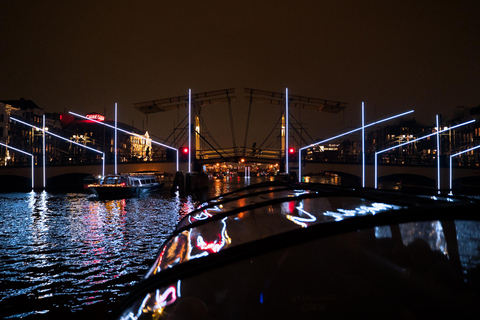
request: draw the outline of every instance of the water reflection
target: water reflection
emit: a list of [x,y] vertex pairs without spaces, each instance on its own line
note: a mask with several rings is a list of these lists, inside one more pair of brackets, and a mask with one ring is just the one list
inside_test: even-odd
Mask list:
[[159,248],[175,228],[182,214],[196,206],[196,200],[192,197],[186,199],[175,196],[160,194],[137,198],[108,201],[91,200],[88,194],[53,194],[46,192],[30,192],[24,193],[0,194],[0,254],[2,261],[0,268],[0,280],[2,287],[0,294],[0,318],[21,318],[36,319],[43,315],[48,318],[68,314],[69,318],[84,317],[86,313],[95,313],[108,314],[111,305],[130,290],[131,286],[139,281],[157,254]]

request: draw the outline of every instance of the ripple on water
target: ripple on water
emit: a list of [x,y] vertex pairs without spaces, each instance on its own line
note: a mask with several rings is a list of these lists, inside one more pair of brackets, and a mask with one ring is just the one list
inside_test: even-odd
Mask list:
[[158,251],[160,246],[176,226],[183,208],[195,206],[192,199],[187,200],[167,195],[154,195],[145,197],[110,201],[93,200],[88,194],[54,194],[29,192],[31,193],[0,194],[0,256],[2,260],[0,267],[0,281],[3,287],[0,293],[0,318],[48,319],[56,315],[68,314],[71,319],[75,314],[79,317],[99,312],[107,313],[110,307],[129,291],[141,278]]

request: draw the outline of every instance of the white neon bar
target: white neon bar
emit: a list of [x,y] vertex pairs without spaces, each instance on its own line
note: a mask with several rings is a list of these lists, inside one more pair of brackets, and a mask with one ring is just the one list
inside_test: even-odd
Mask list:
[[285,101],[286,105],[285,118],[286,123],[285,132],[285,173],[288,174],[289,172],[289,103],[288,92],[288,88],[286,88],[286,97]]
[[115,103],[115,108],[114,121],[115,125],[114,138],[114,173],[117,174],[117,130],[117,103]]
[[[115,126],[110,125],[106,123],[94,119],[90,119],[82,115],[72,112],[68,112],[71,114],[78,117],[91,121],[95,122],[113,129],[115,129]],[[179,171],[178,149],[150,139],[149,140],[154,144],[159,145],[163,147],[177,151],[177,153],[176,170]],[[142,139],[148,139],[143,136],[132,132],[129,132],[120,128],[117,128],[117,130],[125,133],[131,135],[138,137]]]
[[34,157],[32,154],[31,161],[31,170],[32,180],[31,178],[32,182],[32,188],[33,190],[35,186],[34,185]]
[[45,132],[45,114],[43,114],[43,130],[42,134],[43,150],[43,187],[45,190],[46,186],[46,151]]
[[[66,141],[95,152],[101,154],[103,159],[102,175],[104,175],[105,171],[105,153],[95,149],[82,144],[68,139],[66,138],[53,133],[46,130],[42,130],[41,128],[35,126],[20,120],[13,117],[10,117],[10,119],[39,130],[41,130],[45,133],[46,133],[55,137]],[[22,152],[23,151],[17,150],[18,151]]]
[[470,124],[476,121],[475,119],[462,123],[458,124],[446,129],[440,130],[438,130],[439,128],[437,127],[437,132],[429,134],[419,138],[400,144],[396,146],[381,150],[375,153],[375,169],[374,167],[375,173],[375,190],[377,187],[377,168],[378,170],[377,164],[377,160],[376,162],[377,155],[403,146],[413,143],[443,132],[454,129],[458,127]]
[[188,96],[188,115],[189,119],[188,138],[189,139],[188,142],[189,147],[188,154],[188,173],[192,172],[191,171],[191,133],[192,129],[191,122],[191,89],[189,89]]
[[70,143],[72,143],[81,147],[83,147],[89,150],[96,152],[100,154],[102,154],[104,153],[100,151],[91,147],[89,147],[83,144],[79,143],[75,141],[70,140],[64,137],[58,135],[51,132],[46,131],[46,133],[58,138],[62,139]]
[[[101,124],[110,128],[115,129],[115,126],[110,125],[106,123],[94,119],[90,119],[84,116],[73,112],[68,112],[71,114],[78,117],[94,122]],[[143,139],[148,139],[143,136],[132,132],[130,132],[120,128],[117,128],[117,130],[125,133],[131,135],[136,136]],[[178,150],[178,149],[164,144],[150,139],[152,143],[168,148],[174,150]]]
[[82,144],[68,139],[64,137],[60,136],[48,131],[45,131],[46,133],[58,138],[74,144],[87,149],[93,151],[97,153],[102,154],[102,176],[106,175],[105,174],[105,153],[95,149]]
[[475,122],[477,120],[472,120],[465,122],[451,127],[446,129],[440,130],[434,133],[429,134],[419,138],[403,143],[396,146],[392,147],[376,152],[378,154],[380,154],[390,150],[398,148],[411,143],[419,141],[437,134],[437,132],[440,133],[462,126]]
[[364,102],[362,102],[362,187],[365,188],[365,113]]
[[0,142],[0,146],[1,145],[16,151],[30,156],[33,156],[33,154],[29,153],[24,151],[11,146],[5,144]]
[[0,145],[4,146],[18,152],[31,156],[31,175],[32,185],[32,189],[34,189],[34,155],[19,149],[10,146],[0,142]]
[[439,116],[437,113],[436,118],[436,124],[437,132],[436,136],[437,152],[437,191],[439,195],[440,193],[441,186],[440,177],[440,138],[439,131],[440,127],[439,120]]
[[[362,127],[360,127],[349,131],[335,136],[309,145],[300,149],[301,150],[305,149],[324,143],[335,139],[355,132],[362,130]],[[405,112],[391,117],[379,120],[369,124],[365,125],[365,128],[381,123],[386,121],[406,115],[414,112],[414,110],[410,110],[410,111]]]
[[301,154],[302,150],[330,141],[349,134],[359,131],[363,129],[383,122],[397,118],[414,112],[414,110],[410,110],[410,111],[405,112],[386,118],[376,121],[366,125],[335,136],[309,145],[299,149],[298,155],[299,159],[299,182],[301,182]]
[[473,147],[462,151],[454,154],[450,156],[450,168],[449,180],[450,194],[452,194],[453,188],[453,167],[452,163],[453,157],[455,157],[464,153],[480,148],[480,145]]

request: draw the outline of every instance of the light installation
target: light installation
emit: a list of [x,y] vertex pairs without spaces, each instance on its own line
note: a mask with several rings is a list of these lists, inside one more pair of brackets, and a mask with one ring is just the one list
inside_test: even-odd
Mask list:
[[114,123],[115,124],[114,139],[114,172],[116,175],[118,171],[117,168],[117,135],[118,131],[117,120],[117,103],[115,103]]
[[365,188],[365,115],[364,102],[362,102],[362,187]]
[[[288,88],[286,88],[286,93],[285,104],[286,102],[285,109],[285,119],[286,123],[285,128],[285,150],[289,150],[289,103],[288,92]],[[285,171],[287,175],[289,172],[289,153],[285,151]]]
[[[309,145],[299,149],[298,159],[299,169],[299,181],[300,183],[302,178],[301,169],[301,154],[302,150],[310,148],[329,141],[339,138],[343,136],[357,132],[371,126],[400,117],[414,112],[414,110],[410,110],[393,116],[376,121],[358,128],[349,131],[332,137],[315,143]],[[365,170],[365,162],[361,165],[363,166],[363,170]]]
[[[453,126],[449,128],[448,127],[442,130],[438,127],[436,132],[421,137],[392,147],[381,150],[375,153],[375,184],[374,186],[376,190],[378,187],[378,154],[380,154],[397,148],[402,147],[409,144],[425,139],[434,135],[437,135],[443,132],[475,122],[475,120],[469,120],[471,121],[464,122]],[[437,164],[439,166],[439,161]],[[437,153],[437,157],[439,156]],[[437,170],[439,170],[439,167],[438,168]]]
[[450,194],[453,194],[453,172],[452,159],[455,157],[460,155],[471,151],[476,149],[480,148],[480,145],[477,145],[477,146],[464,150],[454,154],[450,155],[449,168],[449,182]]
[[[96,120],[92,119],[88,119],[87,117],[73,112],[68,112],[71,114],[80,118],[86,119],[108,127],[130,135],[135,136],[142,139],[148,139],[143,136],[135,133],[129,132],[120,128],[115,128],[115,126],[110,125],[106,123]],[[150,139],[152,143],[176,151],[176,169],[178,172],[179,168],[179,158],[178,149],[164,144]]]
[[188,115],[189,119],[188,138],[189,139],[188,146],[189,150],[188,151],[188,173],[191,173],[191,148],[192,150],[191,141],[192,126],[191,119],[191,89],[189,89],[188,96]]
[[440,131],[439,116],[437,113],[436,118],[436,135],[437,155],[437,191],[439,195],[440,193],[441,186],[440,177],[440,156],[441,152],[440,147]]
[[[48,130],[40,128],[20,120],[13,117],[10,117],[10,119],[20,123],[31,127],[37,130],[41,130],[45,133],[68,142],[79,146],[100,154],[102,154],[102,175],[105,175],[105,153],[95,149],[68,139],[48,131]],[[44,171],[44,177],[45,175],[45,169]],[[45,181],[45,176],[44,179]]]
[[45,190],[46,186],[46,150],[45,131],[45,114],[43,114],[43,120],[42,137],[43,147],[42,151],[43,155],[43,187]]
[[0,142],[0,145],[5,146],[3,147],[9,148],[13,150],[27,155],[31,157],[31,173],[32,189],[34,189],[34,155],[30,153],[24,151],[10,146]]

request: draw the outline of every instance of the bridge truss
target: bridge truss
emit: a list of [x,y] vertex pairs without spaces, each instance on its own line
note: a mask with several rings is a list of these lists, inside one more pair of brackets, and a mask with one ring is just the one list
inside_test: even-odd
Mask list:
[[[284,93],[248,88],[243,89],[244,98],[248,101],[248,109],[245,134],[243,145],[238,146],[234,127],[235,123],[232,110],[232,102],[237,100],[236,92],[234,88],[196,93],[192,93],[191,97],[195,122],[191,131],[195,134],[195,150],[196,158],[202,162],[217,161],[221,160],[226,161],[243,157],[260,161],[277,161],[284,157],[286,148],[285,139],[285,129],[286,120],[285,115],[286,97]],[[264,140],[257,146],[247,147],[252,107],[255,102],[264,103],[280,107],[280,114],[273,128]],[[233,148],[226,148],[218,144],[201,117],[201,111],[204,107],[219,103],[227,103],[228,108]],[[345,102],[295,95],[288,95],[289,108],[294,108],[314,110],[331,113],[339,113],[347,107]],[[151,114],[188,108],[188,94],[184,95],[135,103],[134,108],[145,114],[147,118]],[[309,144],[315,141],[308,133],[305,127],[289,111],[290,127],[290,139],[298,146]],[[188,115],[181,120],[167,139],[168,143],[180,147],[186,144],[188,137]]]

